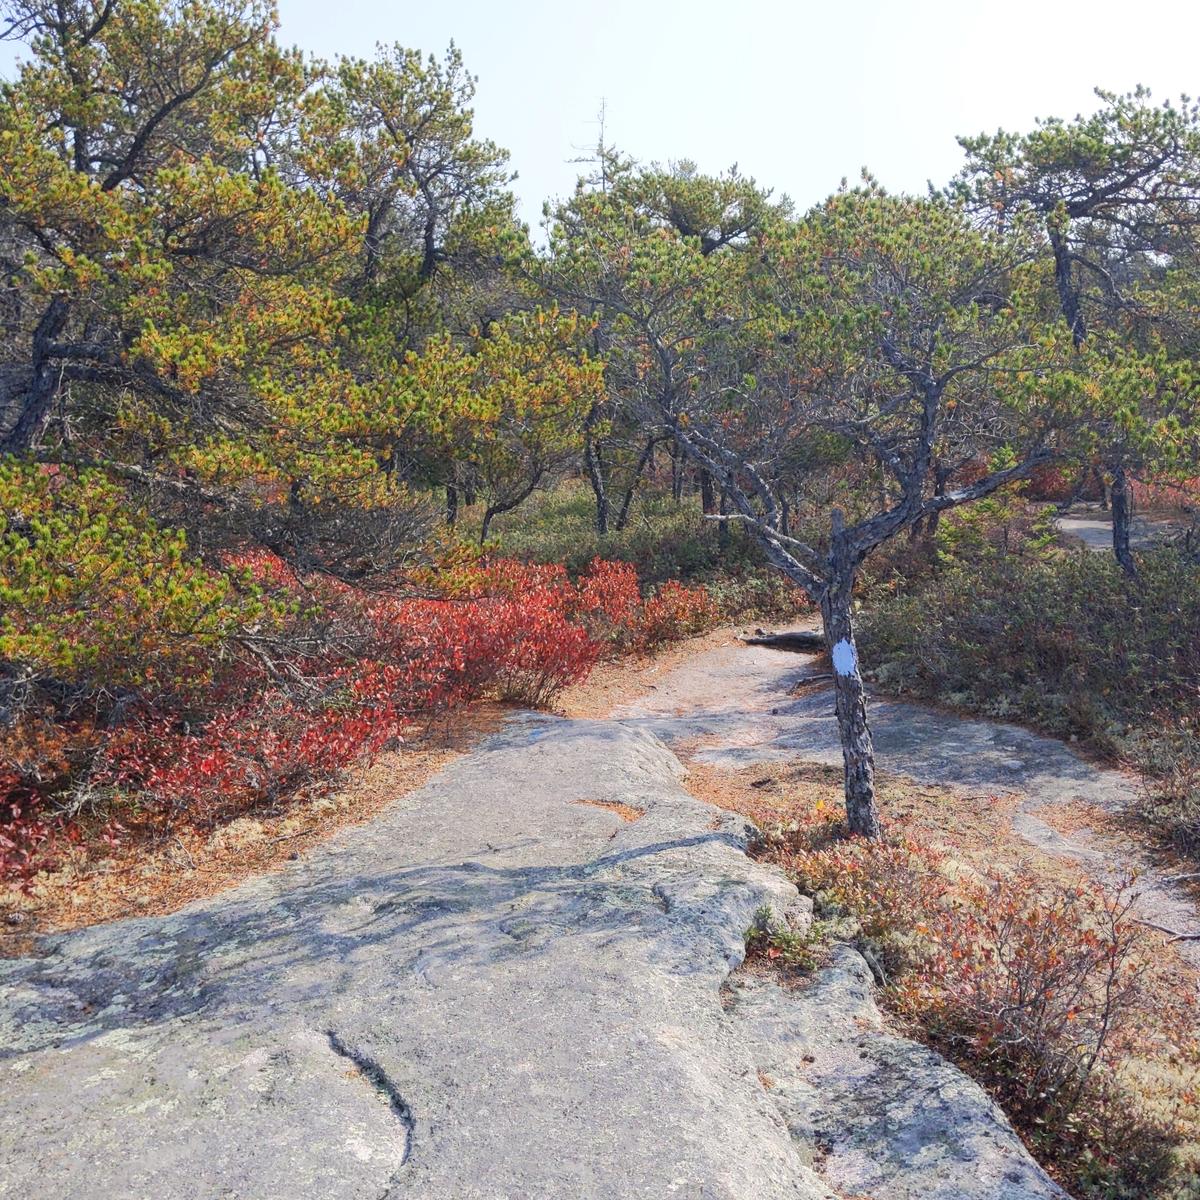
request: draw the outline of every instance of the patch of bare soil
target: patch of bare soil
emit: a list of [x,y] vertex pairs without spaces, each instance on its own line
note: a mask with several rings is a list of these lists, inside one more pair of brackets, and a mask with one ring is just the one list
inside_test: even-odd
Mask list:
[[504,711],[497,706],[484,706],[456,717],[455,723],[399,750],[385,753],[368,765],[348,773],[334,789],[299,797],[281,809],[250,813],[210,830],[184,826],[164,832],[143,832],[98,858],[95,848],[81,846],[69,852],[54,871],[40,874],[29,893],[0,892],[0,958],[30,953],[38,935],[68,930],[132,916],[161,915],[232,887],[250,877],[276,871],[343,828],[365,823],[399,798],[416,789],[500,724]]
[[[996,865],[1029,865],[1034,858],[1040,872],[1055,878],[1077,878],[1078,867],[1034,850],[1011,832],[1011,820],[1020,798],[1012,794],[974,795],[962,789],[920,783],[904,776],[881,772],[877,777],[878,799],[885,828],[902,833],[943,853],[964,869],[982,870]],[[799,760],[766,761],[738,769],[689,758],[686,785],[695,797],[746,816],[761,828],[786,827],[790,822],[807,820],[815,813],[837,813],[843,804],[842,768]]]
[[599,808],[614,813],[623,821],[629,823],[636,821],[645,815],[643,810],[622,802],[586,799],[579,799],[575,803],[591,807]]

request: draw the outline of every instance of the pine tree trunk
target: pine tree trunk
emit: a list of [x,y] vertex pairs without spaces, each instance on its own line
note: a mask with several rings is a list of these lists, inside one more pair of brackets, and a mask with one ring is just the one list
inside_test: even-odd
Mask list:
[[853,574],[849,572],[831,583],[821,603],[825,638],[832,655],[837,717],[843,754],[847,828],[851,834],[874,839],[880,838],[881,830],[875,798],[873,744],[866,713],[866,699],[853,630],[851,602]]
[[457,486],[450,482],[446,487],[446,494],[445,517],[447,525],[453,528],[457,523],[459,496]]
[[706,515],[714,514],[715,509],[714,489],[711,473],[702,469],[699,473],[699,477],[702,512]]
[[1132,578],[1137,578],[1138,572],[1130,544],[1130,538],[1132,519],[1132,506],[1128,480],[1123,467],[1118,466],[1114,471],[1111,493],[1112,531],[1114,556],[1125,573]]
[[686,460],[674,441],[671,445],[672,471],[672,499],[677,506],[682,500]]
[[[730,522],[722,519],[718,524],[718,553],[723,560],[726,556],[730,545]],[[719,505],[719,514],[723,517],[728,516],[728,494],[724,489],[720,492]]]
[[0,453],[21,453],[30,449],[42,431],[59,390],[61,377],[61,364],[51,356],[52,347],[67,323],[69,308],[67,300],[57,295],[50,303],[34,331],[32,342],[32,359],[29,383],[20,402],[20,412],[13,426],[6,435],[0,436]]
[[646,444],[640,456],[628,488],[625,493],[615,526],[616,531],[620,532],[625,529],[634,497],[639,486],[643,475],[651,461],[657,444],[657,439],[651,437]]
[[491,523],[495,516],[498,515],[499,510],[489,507],[485,511],[482,523],[479,542],[481,546],[486,544]]
[[603,465],[596,445],[589,433],[585,440],[584,451],[584,462],[595,499],[595,516],[596,532],[603,537],[609,533],[609,501],[603,471]]

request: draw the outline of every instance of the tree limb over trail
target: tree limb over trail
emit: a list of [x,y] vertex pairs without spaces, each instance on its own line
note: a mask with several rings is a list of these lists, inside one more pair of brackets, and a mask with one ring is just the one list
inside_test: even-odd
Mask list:
[[[749,643],[803,652],[830,650],[844,760],[848,831],[872,839],[880,836],[865,691],[854,634],[854,590],[860,567],[875,549],[904,531],[931,536],[944,512],[989,496],[1061,457],[1083,393],[1063,377],[1061,339],[1039,308],[1031,241],[1024,227],[989,234],[976,228],[962,205],[945,198],[892,197],[871,183],[840,194],[796,224],[768,207],[752,225],[745,243],[704,251],[631,185],[559,213],[554,245],[572,250],[554,276],[563,299],[596,312],[629,342],[635,406],[650,436],[663,431],[728,503],[710,520],[740,523],[770,561],[821,610],[823,634]],[[691,176],[680,182],[698,208],[713,208],[722,183]],[[642,228],[648,268],[642,274],[627,249]]]

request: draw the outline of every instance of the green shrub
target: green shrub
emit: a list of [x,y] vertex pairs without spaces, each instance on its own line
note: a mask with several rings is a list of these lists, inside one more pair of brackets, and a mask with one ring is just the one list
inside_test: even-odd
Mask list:
[[893,689],[950,701],[996,716],[1018,717],[1056,734],[1086,739],[1104,750],[1122,752],[1130,746],[1130,737],[1148,720],[1177,723],[1194,717],[1200,664],[1200,565],[1167,547],[1143,555],[1141,582],[1130,582],[1108,555],[1082,552],[1039,561],[1008,555],[978,559],[939,571],[910,593],[874,596],[861,623],[863,653],[878,681]]
[[1129,580],[1109,555],[1086,552],[1043,554],[987,552],[961,558],[945,557],[920,578],[877,580],[869,592],[859,635],[864,658],[875,682],[886,690],[944,702],[1001,719],[1018,720],[1058,736],[1074,739],[1140,767],[1147,780],[1145,812],[1181,845],[1195,850],[1200,840],[1200,565],[1177,547],[1164,546],[1140,555],[1140,580]]
[[694,581],[716,573],[762,566],[761,557],[740,529],[731,529],[726,554],[720,552],[718,523],[704,520],[697,498],[688,496],[676,504],[670,496],[645,490],[636,500],[625,529],[601,535],[596,532],[594,501],[589,487],[575,480],[534,495],[518,509],[495,519],[492,526],[493,539],[500,554],[530,561],[564,563],[572,576],[582,572],[595,557],[632,563],[645,583],[654,584],[669,580]]

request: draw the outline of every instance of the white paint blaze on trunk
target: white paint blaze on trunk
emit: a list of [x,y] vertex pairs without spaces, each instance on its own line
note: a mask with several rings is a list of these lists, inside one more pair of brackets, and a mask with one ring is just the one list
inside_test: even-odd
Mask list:
[[832,647],[831,656],[834,669],[837,674],[843,676],[853,676],[857,670],[857,657],[854,645],[849,640],[842,638]]

